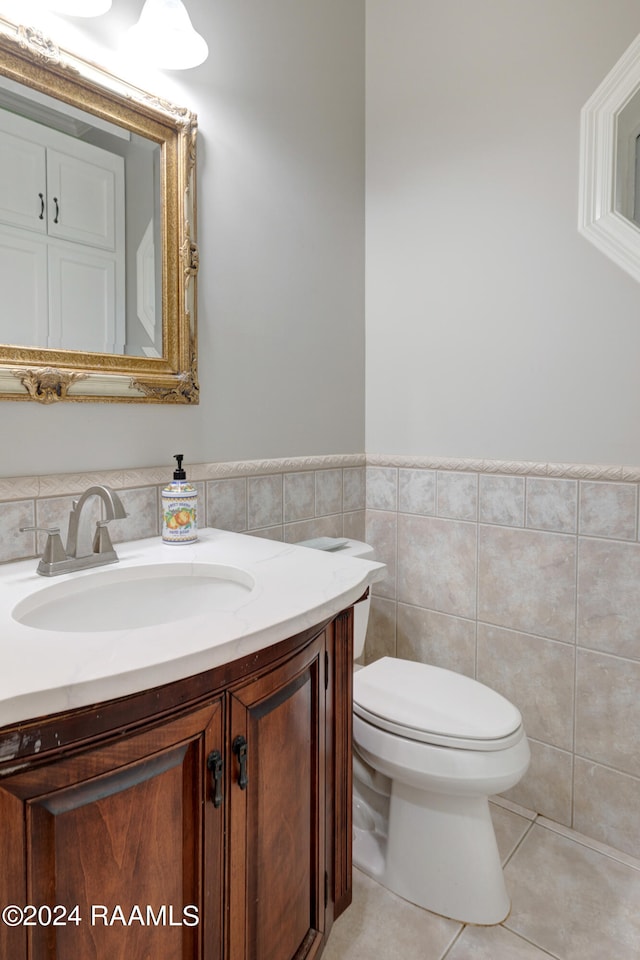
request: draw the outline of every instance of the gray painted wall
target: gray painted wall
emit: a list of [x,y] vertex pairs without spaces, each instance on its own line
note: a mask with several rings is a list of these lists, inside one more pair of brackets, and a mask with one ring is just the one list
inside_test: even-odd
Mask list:
[[373,453],[630,464],[640,464],[640,376],[640,286],[577,233],[580,109],[640,30],[640,6],[630,0],[413,0],[367,0],[367,361],[366,450]]
[[[136,74],[137,65],[125,64],[129,79],[194,110],[199,116],[199,327],[201,402],[197,408],[116,404],[63,404],[47,406],[23,402],[0,402],[1,476],[169,464],[177,448],[192,462],[362,451],[364,438],[364,0],[324,0],[319,4],[292,0],[186,0],[193,23],[209,42],[210,57],[199,69],[171,74]],[[121,30],[136,20],[142,5],[138,0],[114,0],[112,11],[95,21],[58,21],[59,41],[85,56],[112,68],[117,61],[112,51]]]
[[[367,327],[366,450],[372,453],[640,464],[640,377],[640,287],[577,233],[579,109],[640,30],[640,11],[635,0],[482,0],[367,0],[366,35],[363,0],[269,0],[188,0],[188,11],[210,44],[210,60],[193,71],[140,78],[126,65],[132,79],[197,111],[200,119],[199,203],[201,404],[197,409],[106,404],[41,406],[29,403],[1,403],[2,476],[168,463],[177,443],[191,462],[359,451],[365,447],[364,328],[364,60],[367,47]],[[109,66],[118,32],[137,18],[140,2],[115,0],[109,15],[75,28],[85,56],[92,37],[104,40],[101,59]]]

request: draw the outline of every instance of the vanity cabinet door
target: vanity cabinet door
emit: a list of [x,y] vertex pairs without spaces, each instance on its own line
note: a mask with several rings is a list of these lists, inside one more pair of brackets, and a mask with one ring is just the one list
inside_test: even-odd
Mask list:
[[323,938],[325,905],[325,631],[299,654],[260,678],[232,691],[230,698],[230,895],[229,960],[290,960],[294,957],[314,956]]
[[329,926],[352,902],[352,821],[353,671],[353,608],[339,614],[327,629],[326,737],[327,741],[327,856],[328,890],[326,922]]
[[144,960],[220,960],[223,954],[224,805],[216,806],[207,760],[213,751],[223,751],[223,706],[220,700],[134,735],[117,738],[54,762],[38,764],[0,780],[0,810],[5,836],[11,837],[0,878],[0,896],[4,904],[44,906],[33,926],[0,927],[0,956],[36,960]]

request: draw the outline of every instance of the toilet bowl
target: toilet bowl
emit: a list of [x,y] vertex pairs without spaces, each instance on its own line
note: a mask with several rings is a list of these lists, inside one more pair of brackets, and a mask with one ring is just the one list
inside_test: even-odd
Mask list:
[[354,864],[405,899],[451,919],[480,924],[497,924],[507,917],[510,906],[488,804],[489,796],[514,787],[529,766],[530,752],[519,713],[511,703],[487,687],[467,677],[429,665],[384,657],[354,675]]
[[[509,913],[510,906],[489,808],[489,796],[511,789],[527,771],[531,754],[518,709],[501,695],[469,677],[427,664],[385,657],[364,667],[354,664],[353,693],[353,864],[406,900],[460,922],[487,925],[501,923]],[[354,660],[358,661],[364,650],[370,603],[368,597],[354,605]],[[330,542],[330,548],[355,557],[374,559],[374,549],[364,542]]]
[[[507,917],[510,907],[488,802],[490,796],[512,788],[526,772],[531,757],[519,710],[498,693],[471,678],[431,665],[385,657],[365,667],[354,667],[354,733],[353,864],[403,898],[443,916],[466,923],[498,924]],[[354,658],[363,653],[370,601],[355,604]],[[373,549],[366,544],[351,541],[347,553],[373,559]]]

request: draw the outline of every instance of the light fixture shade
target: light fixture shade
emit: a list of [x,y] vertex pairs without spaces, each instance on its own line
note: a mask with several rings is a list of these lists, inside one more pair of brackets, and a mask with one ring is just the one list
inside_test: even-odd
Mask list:
[[208,47],[206,41],[193,28],[188,13],[181,0],[145,0],[138,22],[126,32],[124,45],[129,55],[142,56],[151,65],[164,69],[186,69],[197,66],[208,57]]
[[45,6],[52,12],[64,15],[80,17],[97,17],[107,12],[112,7],[112,0],[46,0]]

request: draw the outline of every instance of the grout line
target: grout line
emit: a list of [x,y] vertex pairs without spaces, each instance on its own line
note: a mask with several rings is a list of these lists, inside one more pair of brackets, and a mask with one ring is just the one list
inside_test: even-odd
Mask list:
[[247,531],[249,530],[249,488],[248,477],[243,477],[244,483],[244,530]]
[[538,817],[536,822],[539,826],[602,855],[640,872],[640,859],[634,857],[580,833],[571,828],[562,825],[543,817]]
[[616,653],[598,648],[581,645],[577,645],[576,650],[584,653],[596,655],[622,661],[629,663],[635,663],[639,662],[640,658],[637,656],[628,655]]
[[395,648],[397,652],[397,606],[399,591],[399,521],[399,469],[395,470],[395,515],[393,521],[394,535],[394,588],[393,599],[395,603]]
[[[573,709],[571,713],[572,724],[571,729],[571,776],[570,796],[571,827],[575,824],[576,808],[576,731],[578,720],[578,619],[580,608],[580,536],[579,531],[576,536],[576,569],[573,632]],[[577,530],[580,531],[581,498],[578,492],[578,502],[576,510],[576,520]]]
[[573,697],[572,712],[570,783],[570,819],[572,828],[575,822],[576,790],[575,782],[576,772],[576,738],[578,707],[578,633],[579,611],[580,567],[581,540],[580,531],[582,508],[582,482],[577,484],[576,521],[575,558],[574,630],[573,631],[574,651],[572,696]]
[[503,870],[511,861],[527,837],[531,832],[534,826],[537,822],[539,818],[537,816],[535,820],[529,821],[527,826],[522,835],[506,858],[502,864]]
[[[525,638],[530,638],[556,644],[561,644],[574,650],[576,646],[573,640],[567,640],[546,636],[542,633],[538,633],[517,629],[503,625],[503,624],[486,619],[480,619],[477,623],[499,630],[518,633]],[[633,658],[625,657],[620,657],[620,659],[628,660]],[[594,652],[602,652],[594,648],[593,648]],[[449,616],[459,616],[454,613]],[[467,618],[460,619],[473,619],[469,617]],[[582,648],[586,650],[591,648]],[[422,608],[425,609],[433,609],[431,608]]]
[[526,937],[507,926],[503,927],[514,936],[535,948],[542,955],[546,957],[552,958],[552,960],[564,960],[564,958],[559,956],[558,954],[552,953],[546,949],[540,946],[540,944]]
[[503,808],[528,820],[534,821],[538,815],[537,811],[525,807],[499,795],[490,797],[490,803]]
[[450,955],[451,951],[462,935],[467,925],[462,925],[460,929],[457,931],[448,945],[445,949],[444,954],[443,952],[437,960],[445,960]]
[[481,529],[481,525],[479,517],[479,499],[480,495],[479,486],[479,474],[477,480],[477,498],[476,509],[475,538],[476,542],[475,547],[475,613],[474,636],[475,641],[474,648],[474,678],[478,680],[478,641],[480,617],[480,557],[481,549],[480,545]]

